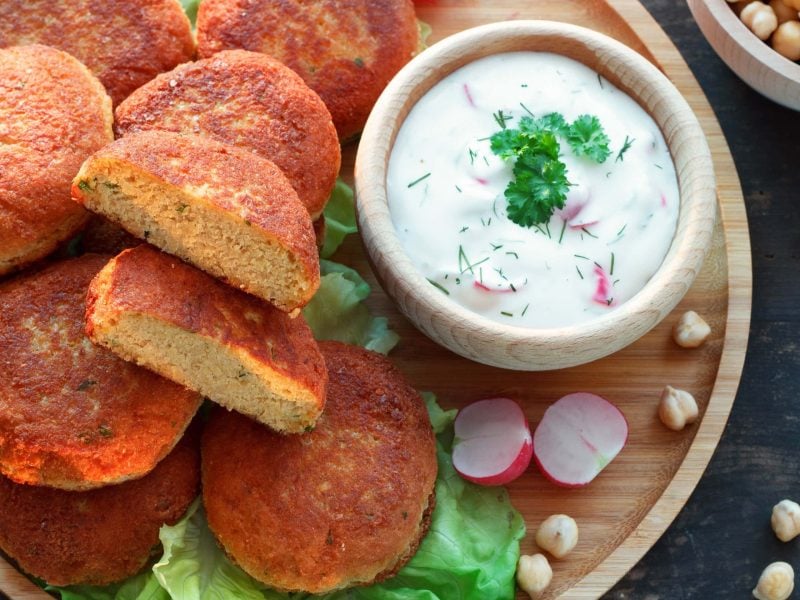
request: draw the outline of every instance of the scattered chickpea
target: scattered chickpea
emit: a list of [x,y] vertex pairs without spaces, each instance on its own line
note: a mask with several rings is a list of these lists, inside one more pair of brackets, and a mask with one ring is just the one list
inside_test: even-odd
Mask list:
[[761,40],[766,40],[776,29],[778,25],[778,20],[773,8],[758,0],[747,5],[741,12],[740,17],[743,23]]
[[800,22],[796,21],[787,21],[779,26],[772,37],[771,43],[774,50],[783,56],[794,61],[800,60]]
[[785,562],[773,562],[764,569],[753,592],[753,596],[759,600],[787,600],[790,596],[794,588],[794,572],[791,566]]
[[552,579],[553,572],[546,557],[542,554],[536,554],[534,555],[521,555],[517,566],[516,577],[519,587],[533,599],[538,598],[541,594],[549,585]]
[[798,11],[788,6],[785,0],[770,0],[769,5],[775,13],[778,20],[779,25],[788,21],[798,21]]
[[800,535],[800,505],[788,499],[784,499],[773,507],[771,519],[771,523],[773,530],[778,538],[785,543]]
[[680,318],[673,328],[673,340],[680,346],[686,348],[695,348],[704,343],[711,333],[711,329],[707,322],[694,311],[686,311]]
[[542,549],[548,552],[554,557],[559,559],[564,557],[574,548],[578,541],[578,527],[576,521],[572,518],[563,514],[556,514],[548,517],[538,528],[535,538],[536,544]]
[[692,423],[697,420],[700,411],[694,398],[689,392],[671,387],[666,385],[662,393],[658,409],[658,415],[663,424],[670,429],[677,431],[681,430],[688,424]]

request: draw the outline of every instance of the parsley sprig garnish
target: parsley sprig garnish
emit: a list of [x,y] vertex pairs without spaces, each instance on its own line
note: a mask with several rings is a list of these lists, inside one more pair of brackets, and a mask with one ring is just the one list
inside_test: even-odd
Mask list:
[[560,159],[560,145],[557,137],[564,138],[577,156],[585,156],[601,164],[610,156],[609,139],[596,116],[582,115],[569,125],[560,113],[551,113],[538,118],[527,116],[520,118],[517,129],[503,128],[489,138],[492,152],[505,160],[515,159],[513,170],[514,179],[506,186],[505,195],[508,202],[507,215],[511,221],[527,228],[548,221],[555,208],[563,208],[570,183],[567,178],[566,166]]

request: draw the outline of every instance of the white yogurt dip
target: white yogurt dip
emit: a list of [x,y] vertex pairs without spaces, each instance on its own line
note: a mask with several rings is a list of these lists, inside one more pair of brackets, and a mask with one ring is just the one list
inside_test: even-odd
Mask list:
[[[414,264],[439,291],[466,308],[501,323],[530,328],[547,328],[576,324],[610,312],[640,291],[664,260],[675,231],[679,207],[677,179],[667,145],[656,123],[635,101],[586,66],[557,54],[534,52],[515,52],[490,56],[466,65],[439,82],[417,102],[401,127],[390,158],[387,179],[389,207],[400,241]],[[603,164],[575,154],[562,138],[560,146],[570,185],[564,208],[555,211],[548,222],[526,229],[506,217],[505,189],[512,178],[513,161],[505,161],[491,152],[489,137],[501,130],[496,115],[502,114],[511,129],[525,115],[541,116],[558,112],[570,123],[585,113],[598,117],[610,141],[610,156]]]

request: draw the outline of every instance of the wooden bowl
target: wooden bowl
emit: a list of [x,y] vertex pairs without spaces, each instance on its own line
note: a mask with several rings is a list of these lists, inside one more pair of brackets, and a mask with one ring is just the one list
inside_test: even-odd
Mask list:
[[[685,295],[699,271],[708,250],[716,212],[715,183],[711,155],[699,123],[680,93],[656,67],[625,45],[589,29],[563,23],[544,21],[514,21],[491,24],[463,31],[433,45],[414,59],[392,80],[376,104],[362,134],[355,165],[355,181],[358,222],[368,257],[382,286],[401,311],[428,337],[462,356],[489,365],[520,370],[548,370],[583,364],[610,354],[637,340],[666,316]],[[438,81],[461,66],[487,55],[519,50],[548,51],[567,56],[589,66],[634,98],[654,119],[664,135],[675,163],[681,201],[676,234],[661,267],[639,293],[611,313],[579,325],[547,329],[533,329],[500,324],[461,307],[430,285],[404,252],[392,222],[387,201],[386,178],[388,159],[401,124],[417,100]]]
[[795,110],[800,110],[800,64],[791,61],[776,52],[767,44],[754,35],[741,21],[725,0],[688,0],[688,5],[702,33],[719,56],[740,78],[752,88],[771,100]]

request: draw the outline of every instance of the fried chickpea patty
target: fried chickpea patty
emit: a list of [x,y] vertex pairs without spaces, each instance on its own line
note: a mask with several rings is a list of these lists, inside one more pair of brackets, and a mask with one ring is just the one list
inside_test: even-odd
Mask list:
[[3,0],[0,4],[0,47],[37,43],[48,45],[67,52],[85,64],[102,82],[116,105],[134,90],[157,75],[191,59],[194,53],[194,43],[189,22],[178,0],[142,0],[135,2],[112,0]]
[[[64,52],[40,45],[0,49],[0,276],[51,253],[60,242],[72,236],[87,221],[88,213],[70,200],[70,183],[81,164],[91,153],[113,140],[111,103],[100,82],[78,61]],[[7,5],[4,1],[0,6],[0,29],[4,22]]]
[[172,525],[179,520],[198,493],[199,481],[199,460],[196,441],[189,435],[147,475],[140,479],[91,491],[75,492],[18,484],[0,475],[0,549],[16,561],[23,570],[52,584],[60,586],[77,584],[104,585],[129,577],[141,570],[151,556],[152,549],[159,541],[159,529],[164,523]]
[[76,176],[72,190],[73,200],[125,227],[127,231],[233,285],[270,302],[285,312],[296,311],[310,300],[320,285],[319,258],[311,219],[288,180],[274,163],[245,150],[199,136],[166,132],[148,131],[127,135],[90,156]]
[[210,59],[183,65],[158,77],[135,92],[116,109],[116,128],[119,135],[148,130],[161,130],[202,135],[252,151],[273,162],[283,171],[312,217],[319,216],[333,188],[340,166],[341,156],[336,132],[327,109],[318,96],[293,72],[279,62],[262,54],[242,51],[222,52]]
[[327,405],[314,430],[306,434],[282,436],[236,413],[215,412],[207,426],[201,443],[203,495],[209,526],[230,557],[250,575],[268,585],[282,590],[320,593],[381,580],[394,574],[413,554],[427,530],[434,501],[433,490],[437,469],[434,438],[427,412],[422,399],[387,358],[372,352],[335,342],[321,342],[329,374]]
[[86,329],[90,339],[126,359],[133,361],[186,386],[229,408],[245,413],[280,431],[296,433],[314,425],[324,406],[327,376],[323,357],[302,315],[292,318],[267,303],[233,288],[175,258],[146,245],[122,252],[108,263],[94,279],[87,294]]
[[0,285],[0,457],[0,473],[19,483],[51,486],[68,490],[84,490],[139,477],[149,472],[174,446],[200,405],[201,396],[145,370],[122,360],[109,351],[93,345],[84,334],[85,297],[91,280],[108,259],[95,255],[86,256],[58,263],[31,275],[17,277]]
[[360,132],[373,105],[387,83],[412,56],[418,45],[418,31],[412,0],[322,0],[318,2],[307,2],[300,0],[204,0],[199,8],[197,22],[198,56],[207,57],[223,50],[238,48],[265,53],[278,59],[300,75],[319,95],[329,109],[340,138],[346,140]]

